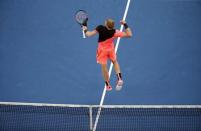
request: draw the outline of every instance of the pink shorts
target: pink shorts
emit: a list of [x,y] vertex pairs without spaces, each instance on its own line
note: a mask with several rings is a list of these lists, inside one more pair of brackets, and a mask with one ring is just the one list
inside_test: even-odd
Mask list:
[[112,61],[116,61],[116,57],[115,50],[113,49],[107,50],[101,49],[97,49],[96,60],[97,58],[97,63],[102,64],[107,64],[107,60],[110,59]]

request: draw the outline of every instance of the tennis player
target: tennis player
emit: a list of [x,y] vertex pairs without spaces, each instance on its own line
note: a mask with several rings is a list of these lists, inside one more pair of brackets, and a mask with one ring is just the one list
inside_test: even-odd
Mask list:
[[96,56],[97,62],[97,63],[101,64],[102,72],[105,81],[106,87],[106,88],[108,91],[112,90],[112,88],[109,81],[109,76],[107,66],[107,60],[109,59],[114,65],[114,69],[117,76],[117,83],[116,88],[117,90],[121,90],[123,83],[122,76],[119,64],[118,65],[117,57],[115,53],[114,42],[112,41],[116,38],[121,37],[130,37],[132,36],[132,32],[130,28],[128,26],[126,22],[127,21],[120,21],[121,24],[124,25],[125,30],[122,32],[118,30],[114,29],[115,23],[112,19],[107,19],[104,25],[99,25],[93,30],[88,32],[87,25],[86,23],[82,28],[84,31],[87,37],[89,37],[99,34],[98,43],[98,47]]

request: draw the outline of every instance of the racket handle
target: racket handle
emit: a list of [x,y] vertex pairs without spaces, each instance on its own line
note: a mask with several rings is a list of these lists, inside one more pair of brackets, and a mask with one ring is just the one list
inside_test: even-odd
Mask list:
[[84,30],[82,30],[83,36],[83,38],[87,38],[86,37]]

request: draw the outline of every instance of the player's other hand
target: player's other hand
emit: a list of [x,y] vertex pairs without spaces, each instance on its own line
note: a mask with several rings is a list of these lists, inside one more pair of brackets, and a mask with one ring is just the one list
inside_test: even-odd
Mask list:
[[82,26],[82,30],[87,30],[87,26]]
[[122,24],[126,24],[126,21],[125,20],[121,20],[120,23],[120,24],[124,25]]

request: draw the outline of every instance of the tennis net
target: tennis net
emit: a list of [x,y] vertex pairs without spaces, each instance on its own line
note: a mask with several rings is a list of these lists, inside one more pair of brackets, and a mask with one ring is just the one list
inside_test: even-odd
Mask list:
[[[101,107],[102,109],[96,131],[201,131],[201,105],[105,105]],[[0,130],[3,131],[53,131],[89,131],[93,129],[93,123],[94,123],[99,106],[97,105],[80,105],[58,104],[29,103],[4,102],[0,102]]]

